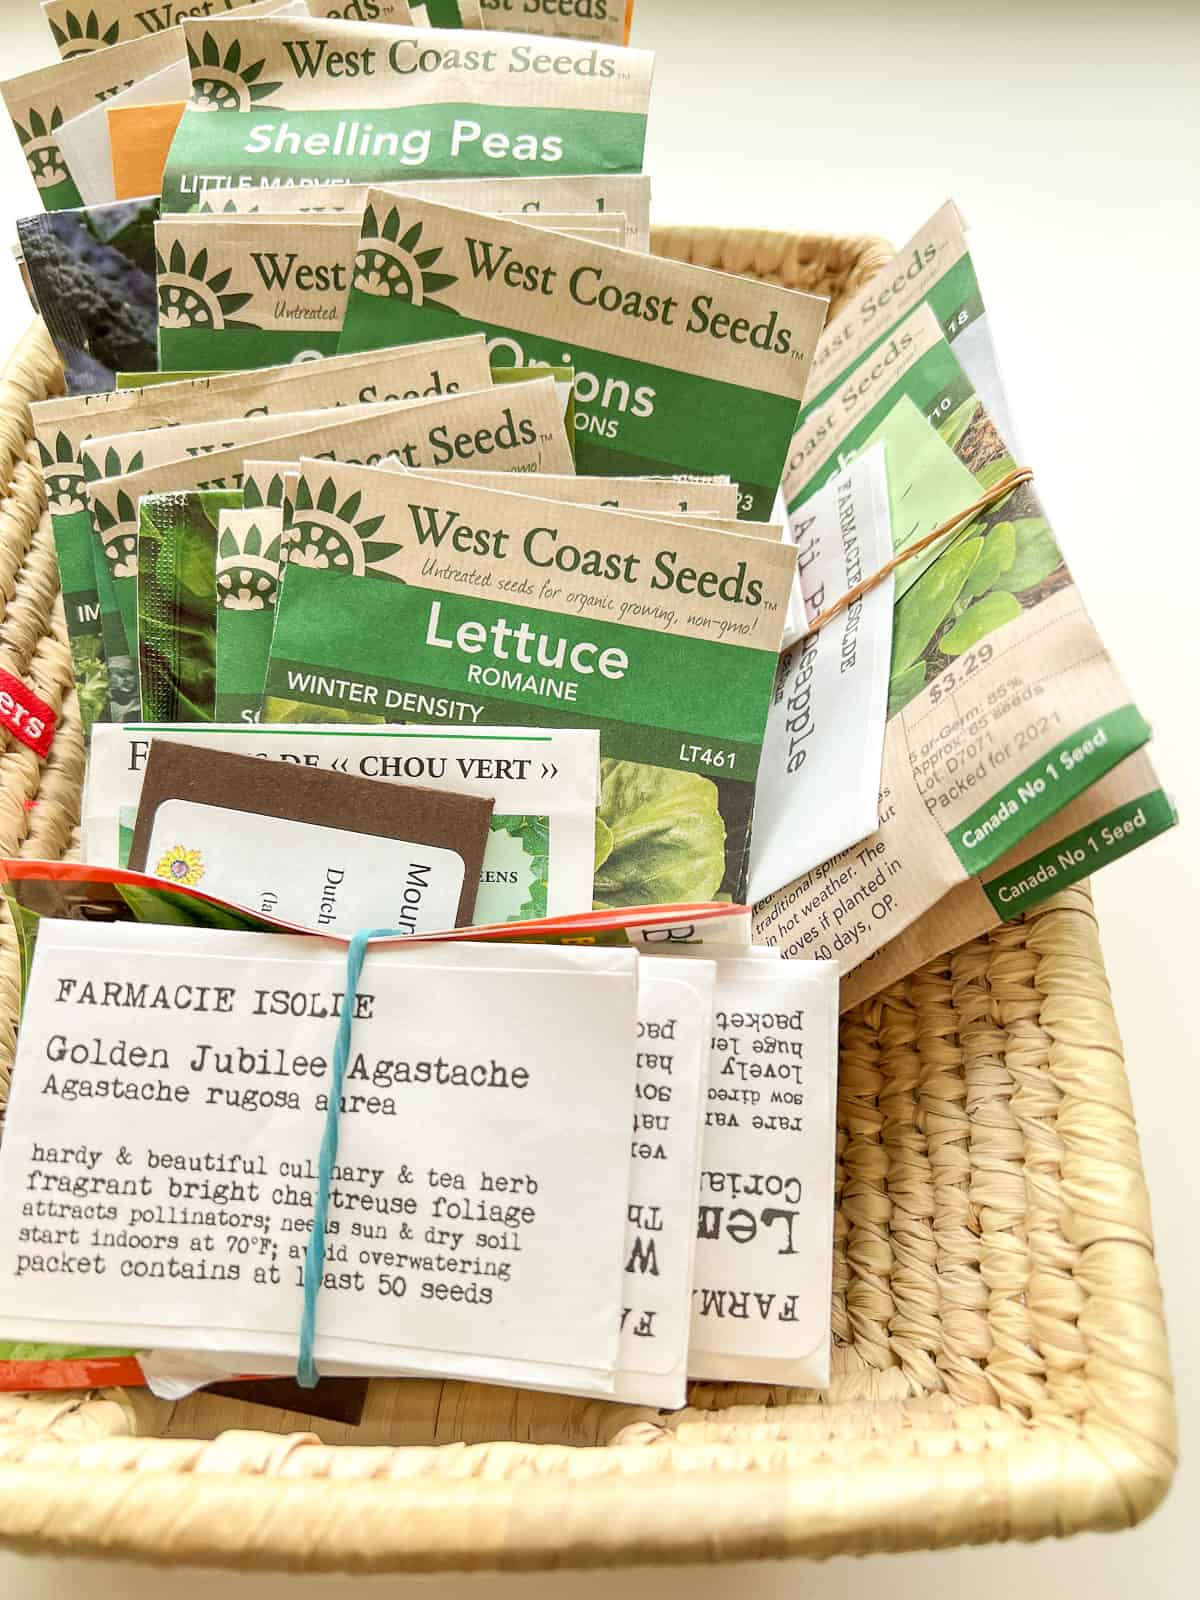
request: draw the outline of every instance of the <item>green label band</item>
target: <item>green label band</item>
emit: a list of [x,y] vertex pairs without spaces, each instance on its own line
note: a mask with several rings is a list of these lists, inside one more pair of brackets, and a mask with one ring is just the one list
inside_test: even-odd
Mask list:
[[171,147],[163,179],[162,212],[191,210],[206,187],[237,187],[248,176],[258,185],[296,179],[380,183],[408,178],[472,178],[641,173],[645,139],[646,117],[634,113],[452,103],[394,108],[292,111],[263,107],[248,111],[185,111]]
[[1008,920],[1077,882],[1173,827],[1179,819],[1167,796],[1158,789],[1117,808],[1025,862],[982,886],[998,915]]
[[211,372],[283,364],[337,353],[341,328],[324,323],[292,330],[275,328],[202,328],[170,329],[159,326],[159,355],[164,368],[199,368]]
[[980,873],[1149,739],[1151,730],[1136,708],[1130,704],[1079,728],[995,792],[983,805],[946,834],[947,838],[969,876]]

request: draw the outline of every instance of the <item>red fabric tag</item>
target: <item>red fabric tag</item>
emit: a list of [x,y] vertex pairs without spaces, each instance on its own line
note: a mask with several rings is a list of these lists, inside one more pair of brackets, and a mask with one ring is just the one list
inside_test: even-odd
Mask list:
[[0,726],[44,759],[48,753],[55,733],[57,718],[55,712],[20,680],[6,671],[0,668]]

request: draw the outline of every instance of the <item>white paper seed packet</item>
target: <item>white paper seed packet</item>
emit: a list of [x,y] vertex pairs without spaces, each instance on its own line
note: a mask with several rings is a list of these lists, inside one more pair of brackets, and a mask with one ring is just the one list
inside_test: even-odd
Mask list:
[[569,915],[588,910],[592,904],[595,808],[599,786],[599,734],[589,729],[486,728],[468,729],[287,724],[95,724],[81,819],[84,858],[97,866],[125,866],[151,740],[185,743],[386,781],[415,784],[493,799],[495,809],[472,921],[478,926],[543,916]]
[[[893,580],[890,576],[814,634],[808,634],[781,654],[769,712],[756,791],[747,897],[757,902],[875,831],[879,824],[879,798],[892,638]],[[799,574],[809,620],[885,565],[892,555],[890,516],[883,446],[878,446],[858,458],[793,515],[791,533],[797,547]]]
[[702,1155],[688,1372],[692,1378],[823,1387],[829,1382],[838,1000],[837,965],[825,962],[727,958],[718,961]]
[[[220,930],[44,921],[33,960],[0,1165],[0,1338],[295,1359],[335,1027],[346,988],[346,949],[314,940]],[[319,1370],[343,1364],[612,1395],[619,1360],[638,1020],[636,955],[630,949],[426,945],[372,949],[358,984],[313,1348]],[[31,1224],[38,1204],[69,1200],[94,1214],[46,1243]],[[564,1041],[587,1039],[586,1072]]]
[[632,1166],[626,1238],[625,1298],[621,1313],[620,1371],[614,1398],[634,1403],[673,1408],[685,1405],[700,1154],[716,972],[714,961],[690,960],[640,961],[637,1069],[633,1123]]

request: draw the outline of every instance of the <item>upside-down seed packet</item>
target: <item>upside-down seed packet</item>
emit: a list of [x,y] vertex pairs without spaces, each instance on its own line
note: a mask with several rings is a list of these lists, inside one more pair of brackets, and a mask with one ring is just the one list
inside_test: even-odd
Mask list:
[[[626,218],[626,248],[648,251],[650,242],[650,178],[642,175],[592,174],[567,177],[528,177],[428,180],[409,178],[401,184],[378,184],[379,189],[464,209],[495,214],[537,215],[552,212],[593,212],[602,220],[608,213],[619,213]],[[277,186],[249,183],[243,187],[206,189],[195,208],[199,213],[268,214],[284,211],[342,211],[363,213],[371,184],[322,183],[300,176]]]
[[585,475],[634,475],[715,471],[729,474],[741,486],[741,515],[760,521],[771,515],[812,356],[828,305],[827,299],[686,264],[539,231],[518,222],[374,191],[365,210],[340,350],[351,351],[469,331],[484,332],[493,365],[572,364],[576,369],[577,467]]
[[284,568],[263,705],[263,721],[274,721],[284,702],[293,715],[320,717],[326,708],[449,725],[497,724],[598,727],[602,758],[595,899],[607,907],[742,894],[757,766],[796,552],[782,543],[562,503],[506,493],[422,477],[302,460],[296,503],[325,506],[344,524],[369,519],[375,551],[361,578],[290,560]]
[[172,145],[163,179],[163,212],[189,209],[207,188],[311,178],[373,183],[417,175],[431,178],[641,172],[653,58],[647,53],[578,41],[547,41],[519,35],[383,27],[365,22],[245,20],[233,16],[184,22],[194,92]]

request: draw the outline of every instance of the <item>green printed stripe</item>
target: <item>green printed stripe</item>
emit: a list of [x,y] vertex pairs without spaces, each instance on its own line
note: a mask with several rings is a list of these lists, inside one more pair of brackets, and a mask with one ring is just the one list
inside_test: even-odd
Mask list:
[[[361,681],[382,689],[411,683],[464,699],[519,705],[525,712],[515,719],[536,726],[539,716],[562,712],[582,727],[599,720],[660,730],[727,747],[760,746],[778,658],[771,652],[583,617],[534,610],[506,601],[434,591],[381,579],[362,579],[291,563],[286,567],[277,616],[268,681],[270,692],[305,701],[314,695],[280,686],[277,668],[282,660],[300,671]],[[538,667],[536,642],[515,643],[512,630],[566,640],[567,656],[581,643],[594,646],[578,656],[592,671]],[[501,618],[511,632],[495,646],[491,634],[472,649],[454,644],[464,623],[489,629]],[[529,679],[575,686],[574,698],[539,689]],[[386,709],[381,703],[339,700],[340,704],[378,714]],[[551,569],[544,581],[555,583],[565,600],[570,584]],[[520,674],[521,687],[494,680],[494,672]],[[676,599],[670,608],[686,618],[687,603]],[[530,660],[524,665],[516,657],[522,647]]]
[[642,475],[657,469],[672,472],[726,473],[754,496],[750,514],[760,520],[769,516],[795,426],[797,406],[794,400],[711,378],[484,321],[445,307],[351,290],[338,354],[343,354],[482,332],[489,341],[489,361],[497,367],[538,363],[575,367],[577,464],[581,474]]
[[1150,728],[1135,707],[1129,704],[1081,727],[1009,781],[945,836],[969,875],[979,874],[1150,738]]
[[324,324],[297,329],[221,328],[159,329],[159,352],[161,364],[175,368],[201,368],[208,374],[290,362],[311,355],[325,356],[336,353],[341,328]]
[[247,176],[257,185],[296,179],[374,183],[409,179],[547,176],[641,173],[647,118],[632,112],[450,103],[367,109],[285,111],[271,106],[236,112],[185,110],[171,147],[163,179],[162,212],[188,210],[197,203],[202,186],[239,185]]
[[1002,918],[1011,919],[1171,829],[1179,818],[1165,792],[1156,789],[1119,807],[982,886],[993,907]]

